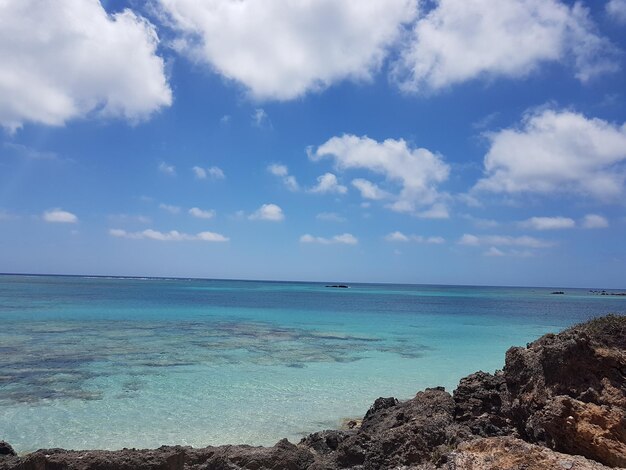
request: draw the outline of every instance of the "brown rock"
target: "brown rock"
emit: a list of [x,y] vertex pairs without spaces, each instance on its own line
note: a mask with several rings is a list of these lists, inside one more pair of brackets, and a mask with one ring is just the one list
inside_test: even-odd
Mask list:
[[339,443],[337,450],[325,456],[326,468],[346,468],[357,467],[365,470],[392,469],[436,460],[447,451],[463,440],[472,435],[468,428],[455,422],[454,417],[455,403],[451,396],[442,388],[433,388],[418,393],[413,399],[402,402],[392,399],[379,399],[364,417],[361,427],[350,436]]
[[509,414],[522,437],[529,441],[546,445],[558,451],[578,453],[608,465],[626,465],[626,317],[606,316],[569,329],[557,335],[546,335],[524,348],[512,348],[507,352],[504,375],[511,402]]
[[530,444],[519,439],[508,437],[499,437],[495,438],[486,438],[469,441],[460,445],[457,450],[447,456],[448,461],[439,468],[443,470],[608,470],[608,467],[580,456],[575,456],[559,453],[542,446]]
[[453,393],[453,397],[456,404],[455,413],[455,420],[468,426],[474,434],[484,437],[514,434],[515,430],[508,418],[510,399],[503,373],[499,371],[494,375],[480,371],[463,378]]

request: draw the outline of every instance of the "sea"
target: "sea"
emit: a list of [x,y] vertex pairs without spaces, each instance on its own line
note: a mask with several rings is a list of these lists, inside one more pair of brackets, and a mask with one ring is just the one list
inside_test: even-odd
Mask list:
[[408,399],[424,387],[441,386],[452,392],[460,378],[478,370],[492,372],[503,367],[506,350],[512,346],[522,346],[548,332],[555,332],[593,317],[609,313],[626,314],[626,297],[606,295],[586,289],[370,284],[350,284],[348,288],[328,287],[329,283],[186,279],[0,275],[0,436],[21,453],[42,448],[93,449],[148,448],[176,444],[198,446],[233,444],[272,445],[285,436],[293,442],[314,431],[339,428],[345,420],[362,417],[377,396]]

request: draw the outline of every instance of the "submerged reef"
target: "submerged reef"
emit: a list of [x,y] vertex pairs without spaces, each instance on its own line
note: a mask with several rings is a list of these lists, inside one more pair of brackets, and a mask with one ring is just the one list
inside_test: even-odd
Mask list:
[[351,429],[320,431],[305,437],[296,445],[284,440],[271,447],[255,447],[240,445],[200,448],[165,446],[152,450],[125,449],[117,451],[70,451],[59,449],[40,450],[23,456],[16,456],[9,444],[0,441],[0,470],[44,470],[48,469],[105,470],[137,469],[144,470],[228,470],[251,469],[322,470],[357,469],[362,470],[395,469],[436,470],[537,469],[599,469],[626,467],[626,317],[609,315],[570,328],[558,334],[548,334],[524,347],[515,347],[508,350],[504,369],[493,374],[478,372],[462,379],[452,395],[440,387],[420,391],[411,400],[401,401],[391,397],[377,399],[360,422],[355,421]]

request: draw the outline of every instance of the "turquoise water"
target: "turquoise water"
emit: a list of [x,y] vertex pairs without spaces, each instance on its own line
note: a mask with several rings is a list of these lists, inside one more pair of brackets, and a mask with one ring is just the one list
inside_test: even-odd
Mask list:
[[343,418],[360,417],[378,396],[410,397],[423,387],[441,385],[452,391],[461,377],[477,370],[493,371],[503,366],[505,350],[512,345],[522,345],[547,332],[556,331],[602,313],[626,313],[626,297],[601,296],[582,289],[565,289],[565,295],[551,295],[549,288],[468,287],[352,284],[350,289],[327,289],[324,284],[239,281],[98,278],[6,275],[0,277],[0,434],[20,452],[48,447],[89,448],[155,447],[163,444],[210,445],[230,443],[272,444],[284,436],[294,441],[315,430],[339,427]]

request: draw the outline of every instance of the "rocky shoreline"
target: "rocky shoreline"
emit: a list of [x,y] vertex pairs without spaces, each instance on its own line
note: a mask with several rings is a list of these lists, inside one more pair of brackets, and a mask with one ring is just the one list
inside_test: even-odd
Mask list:
[[558,334],[548,334],[522,348],[516,347],[507,350],[505,368],[493,374],[478,372],[462,379],[452,395],[441,388],[425,389],[406,402],[391,398],[378,398],[354,429],[321,431],[309,435],[296,445],[284,439],[271,448],[240,445],[199,448],[166,446],[151,450],[124,449],[117,451],[69,451],[61,449],[40,450],[24,456],[16,456],[9,444],[0,440],[0,470],[127,470],[197,470],[280,469],[293,470],[386,469],[445,470],[517,469],[594,470],[626,467],[626,316],[608,315],[568,329]]

